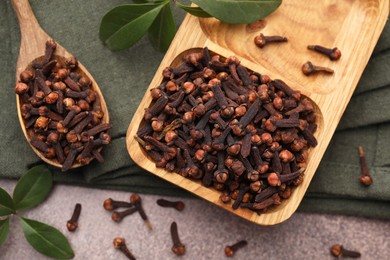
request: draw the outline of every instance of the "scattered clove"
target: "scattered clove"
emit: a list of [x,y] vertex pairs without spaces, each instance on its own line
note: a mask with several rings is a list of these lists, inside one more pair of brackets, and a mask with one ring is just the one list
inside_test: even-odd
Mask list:
[[334,72],[334,70],[326,67],[317,66],[312,63],[309,61],[302,65],[302,72],[306,75],[311,75],[319,72],[323,72],[327,74],[333,74]]
[[178,256],[185,254],[185,245],[181,243],[178,233],[178,230],[176,222],[172,222],[170,229],[171,233],[171,237],[173,242],[172,251],[174,253]]
[[360,182],[365,186],[370,186],[373,182],[372,178],[370,174],[366,160],[362,146],[359,146],[358,149],[359,154],[361,171],[361,175],[359,178]]
[[226,256],[230,257],[234,256],[238,249],[239,249],[246,246],[248,244],[246,240],[242,240],[230,246],[226,246],[224,250]]
[[127,202],[123,201],[116,201],[110,198],[109,198],[105,200],[103,204],[104,209],[108,211],[112,211],[118,208],[123,207],[127,208],[132,207],[135,205],[132,203]]
[[279,36],[264,36],[261,32],[260,35],[256,36],[254,40],[255,44],[260,48],[266,47],[265,46],[269,43],[273,42],[275,43],[286,42],[289,40],[285,37]]
[[333,48],[328,48],[318,45],[309,45],[308,48],[310,50],[317,51],[315,52],[321,53],[329,57],[331,61],[332,60],[336,60],[340,59],[341,55],[341,52],[337,47]]
[[67,221],[67,227],[68,231],[73,232],[77,229],[78,225],[78,221],[81,211],[81,204],[77,203],[75,206],[74,212],[73,213],[71,219]]
[[157,205],[158,205],[162,207],[168,207],[176,209],[178,211],[183,211],[185,207],[185,204],[181,201],[170,201],[163,199],[159,199],[156,201]]
[[132,194],[130,197],[130,203],[134,204],[135,207],[138,211],[145,224],[148,228],[150,230],[152,230],[152,226],[142,206],[141,197],[137,194]]
[[338,244],[334,244],[330,249],[331,254],[336,257],[346,257],[355,258],[359,258],[361,257],[361,253],[360,252],[352,251],[345,249],[342,245]]
[[114,247],[122,252],[128,259],[132,260],[136,260],[136,259],[133,255],[128,248],[127,248],[125,239],[121,237],[116,237],[113,242]]

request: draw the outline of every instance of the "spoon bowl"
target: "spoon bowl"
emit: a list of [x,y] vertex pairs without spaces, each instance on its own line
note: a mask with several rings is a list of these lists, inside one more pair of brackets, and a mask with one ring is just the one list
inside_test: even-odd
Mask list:
[[[40,26],[32,10],[28,0],[11,0],[17,17],[19,21],[21,34],[21,42],[18,59],[16,67],[16,82],[20,81],[20,73],[25,70],[31,68],[34,61],[38,61],[42,59],[44,54],[46,41],[52,38],[40,27]],[[22,130],[33,151],[44,161],[49,164],[56,167],[61,167],[62,165],[55,159],[49,159],[43,156],[42,153],[30,144],[33,131],[27,130],[25,124],[21,111],[21,107],[22,103],[18,95],[16,95],[17,111]],[[82,76],[88,77],[92,82],[91,87],[97,94],[100,100],[101,105],[101,109],[104,113],[101,123],[109,123],[109,116],[106,104],[104,98],[98,85],[92,76],[84,66],[79,61],[77,71]],[[66,59],[73,56],[72,54],[57,42],[57,46],[54,53],[56,60],[60,63],[64,63]],[[74,163],[71,168],[76,168],[82,166],[80,163]]]

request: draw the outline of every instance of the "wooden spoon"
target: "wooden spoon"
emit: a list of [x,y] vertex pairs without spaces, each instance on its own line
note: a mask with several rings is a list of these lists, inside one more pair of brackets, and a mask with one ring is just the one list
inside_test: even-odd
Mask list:
[[[32,10],[28,0],[12,0],[14,9],[19,21],[21,33],[21,43],[18,61],[16,67],[16,82],[19,82],[19,76],[21,72],[30,67],[33,61],[43,57],[45,50],[45,44],[47,40],[51,38],[40,26]],[[27,131],[21,112],[21,102],[18,95],[16,95],[17,108],[19,120],[24,134],[32,149],[41,159],[47,163],[56,167],[63,167],[56,159],[48,159],[43,156],[42,153],[30,144],[30,139],[33,134],[33,130]],[[97,92],[101,103],[101,108],[104,113],[102,123],[109,123],[109,116],[106,104],[103,96],[98,85],[86,68],[79,62],[78,65],[78,71],[82,76],[86,76],[92,81],[92,89]],[[65,60],[67,58],[73,56],[72,54],[59,44],[58,43],[54,54],[61,59]],[[71,168],[76,168],[82,166],[81,164],[74,163]]]

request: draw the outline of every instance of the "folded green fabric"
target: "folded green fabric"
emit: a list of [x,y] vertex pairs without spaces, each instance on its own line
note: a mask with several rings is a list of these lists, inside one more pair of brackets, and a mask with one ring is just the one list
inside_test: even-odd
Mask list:
[[[130,158],[126,149],[125,134],[132,117],[163,56],[152,49],[147,40],[143,39],[131,49],[117,53],[110,52],[98,38],[98,30],[101,18],[111,8],[126,1],[109,1],[97,0],[79,1],[76,9],[73,1],[45,1],[31,0],[30,2],[38,20],[44,29],[55,39],[77,57],[89,70],[103,91],[109,109],[111,121],[114,127],[111,133],[113,137],[112,143],[104,149],[105,164],[94,162],[87,166],[64,174],[55,169],[54,177],[57,182],[96,188],[127,190],[133,192],[178,196],[191,196],[191,194],[139,168]],[[383,218],[390,218],[390,148],[390,73],[390,24],[387,25],[336,132],[304,199],[299,210],[311,212],[344,214]],[[18,178],[32,165],[42,163],[32,151],[24,138],[17,118],[14,92],[15,68],[20,39],[19,27],[9,0],[0,2],[0,55],[0,80],[3,86],[0,101],[6,109],[0,109],[0,178]],[[367,188],[360,185],[358,178],[360,172],[357,145],[363,145],[374,180],[374,184]],[[176,10],[175,21],[181,21],[184,15],[182,11]]]

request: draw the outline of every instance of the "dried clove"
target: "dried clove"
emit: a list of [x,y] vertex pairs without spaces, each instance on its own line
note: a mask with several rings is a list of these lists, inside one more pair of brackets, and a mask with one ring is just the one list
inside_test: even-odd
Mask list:
[[239,249],[246,246],[248,244],[246,240],[242,240],[230,246],[226,246],[224,250],[226,256],[230,257],[234,256],[238,249]]
[[170,227],[172,242],[173,240],[172,252],[179,256],[185,254],[185,245],[181,243],[178,233],[178,230],[176,222],[172,222]]
[[245,115],[241,117],[238,123],[238,124],[233,127],[233,133],[236,135],[244,135],[245,133],[245,127],[253,120],[257,113],[259,109],[260,101],[259,99],[255,99],[257,100],[250,106]]
[[120,250],[128,259],[132,260],[136,260],[136,259],[132,254],[128,248],[127,248],[125,239],[121,237],[116,237],[113,242],[115,248]]
[[269,197],[261,201],[262,202],[248,203],[242,204],[241,207],[246,208],[250,208],[254,210],[263,210],[273,205],[278,205],[281,203],[280,196],[276,193]]
[[334,72],[334,70],[326,67],[317,66],[312,63],[309,61],[302,65],[302,72],[306,75],[311,75],[319,72],[323,72],[327,74],[333,74]]
[[361,253],[356,251],[353,251],[345,249],[342,245],[338,244],[334,244],[330,249],[331,254],[336,257],[346,257],[355,258],[359,258],[361,257]]
[[77,229],[78,225],[78,221],[81,211],[81,204],[77,203],[75,206],[74,212],[73,213],[71,219],[67,221],[67,228],[70,232],[74,232]]
[[333,48],[328,48],[318,45],[309,45],[308,48],[310,50],[312,50],[323,54],[329,57],[331,61],[332,60],[336,60],[340,59],[341,55],[341,52],[337,47]]
[[244,159],[245,158],[249,156],[251,147],[251,137],[252,137],[251,133],[247,133],[243,138],[242,140],[241,151],[240,149],[241,155]]
[[260,35],[256,36],[254,40],[255,44],[260,48],[266,47],[265,46],[269,43],[274,42],[278,43],[282,42],[286,42],[289,40],[285,37],[279,36],[264,36],[261,32]]
[[218,154],[218,164],[217,169],[214,173],[214,177],[218,183],[224,183],[228,180],[229,176],[229,172],[228,171],[225,167],[224,162],[225,155],[223,151],[219,151]]
[[360,163],[361,171],[361,175],[359,178],[360,182],[365,186],[370,186],[373,182],[372,178],[370,174],[366,160],[362,146],[359,146],[358,148]]
[[105,200],[103,204],[104,209],[108,211],[112,211],[118,208],[122,207],[129,208],[127,207],[131,207],[135,206],[131,203],[123,201],[117,201],[110,198],[109,198]]
[[62,166],[61,170],[64,172],[70,169],[75,159],[79,152],[81,152],[83,148],[82,144],[80,142],[76,142],[70,145],[70,151],[65,160]]
[[152,226],[142,206],[142,204],[141,197],[137,194],[132,194],[130,197],[130,203],[134,204],[135,207],[138,211],[141,217],[148,228],[150,230],[152,230]]
[[164,207],[170,207],[176,209],[178,211],[183,211],[185,207],[185,204],[181,201],[170,201],[163,199],[158,199],[156,202],[159,206]]
[[241,187],[238,194],[237,199],[236,197],[235,201],[232,206],[233,209],[237,209],[240,205],[243,199],[243,198],[247,191],[249,191],[249,187]]

